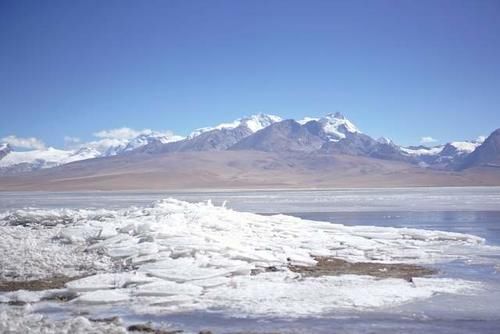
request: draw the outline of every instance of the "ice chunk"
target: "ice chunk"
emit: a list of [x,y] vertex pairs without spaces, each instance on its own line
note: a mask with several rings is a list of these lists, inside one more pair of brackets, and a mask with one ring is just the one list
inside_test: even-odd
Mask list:
[[127,332],[125,328],[119,324],[103,322],[94,322],[90,321],[86,318],[80,316],[64,320],[56,320],[34,313],[29,313],[27,309],[8,308],[0,310],[0,333],[33,333],[56,334],[81,334],[85,333],[100,334],[126,334]]
[[130,299],[128,290],[95,290],[97,291],[85,292],[81,296],[74,300],[75,303],[92,304],[108,304],[115,303],[126,302]]
[[104,273],[87,277],[66,283],[66,287],[71,291],[80,292],[110,289],[123,288],[130,286],[145,284],[155,280],[141,273]]
[[164,296],[187,295],[196,296],[200,295],[203,290],[203,288],[199,286],[187,283],[180,284],[178,283],[167,281],[161,280],[141,286],[132,293],[136,296]]
[[[98,274],[67,283],[67,291],[82,294],[75,301],[81,304],[99,304],[127,302],[133,308],[142,303],[159,312],[174,312],[199,309],[215,309],[247,315],[309,316],[322,314],[337,309],[377,308],[399,304],[441,293],[462,293],[475,285],[470,282],[431,278],[414,280],[414,283],[396,279],[374,279],[370,277],[348,276],[305,278],[288,270],[289,264],[312,266],[316,264],[315,256],[334,257],[353,262],[399,262],[425,264],[458,259],[468,259],[500,252],[498,247],[484,245],[484,240],[471,235],[433,231],[376,227],[351,227],[323,222],[316,222],[283,215],[269,216],[238,212],[208,203],[190,203],[168,199],[156,202],[149,207],[114,210],[27,210],[0,216],[0,275],[7,277],[33,278],[61,274],[68,276],[98,272]],[[26,223],[33,218],[34,223]]]

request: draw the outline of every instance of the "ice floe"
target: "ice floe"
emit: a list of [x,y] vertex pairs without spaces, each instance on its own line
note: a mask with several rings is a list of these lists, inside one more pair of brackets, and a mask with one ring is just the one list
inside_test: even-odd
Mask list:
[[[288,269],[290,265],[313,266],[317,256],[335,257],[349,261],[428,264],[472,257],[476,254],[498,252],[498,248],[486,245],[482,238],[464,234],[410,229],[361,226],[351,227],[324,222],[310,221],[284,215],[268,216],[239,212],[207,203],[191,203],[170,199],[154,202],[151,206],[112,210],[29,209],[0,214],[0,238],[2,279],[30,279],[64,275],[68,276],[89,275],[67,283],[65,289],[78,296],[67,304],[79,307],[98,305],[124,305],[138,312],[174,312],[200,310],[212,310],[247,316],[270,315],[295,317],[327,314],[339,309],[369,309],[392,306],[441,293],[470,293],[482,287],[478,283],[441,277],[415,278],[412,282],[393,278],[385,279],[356,275],[305,277]],[[27,294],[24,299],[33,303],[40,294]],[[20,295],[3,294],[3,302]]]

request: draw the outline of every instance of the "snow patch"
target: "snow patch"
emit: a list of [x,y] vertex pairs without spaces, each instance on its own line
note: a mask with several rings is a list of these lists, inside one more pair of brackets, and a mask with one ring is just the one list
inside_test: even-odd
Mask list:
[[481,145],[481,143],[480,142],[460,141],[462,142],[459,141],[455,142],[451,142],[450,145],[454,147],[461,154],[468,154],[473,152],[477,147]]
[[435,156],[440,154],[444,148],[444,146],[436,146],[431,148],[425,147],[414,148],[406,147],[400,147],[401,150],[407,154],[411,156],[424,156],[422,155],[429,156]]
[[218,125],[214,127],[206,127],[197,129],[190,134],[188,138],[193,138],[203,133],[215,130],[230,129],[234,129],[241,126],[245,126],[249,129],[254,133],[276,122],[282,121],[281,117],[273,115],[262,114],[259,114],[239,119],[229,123],[223,123]]

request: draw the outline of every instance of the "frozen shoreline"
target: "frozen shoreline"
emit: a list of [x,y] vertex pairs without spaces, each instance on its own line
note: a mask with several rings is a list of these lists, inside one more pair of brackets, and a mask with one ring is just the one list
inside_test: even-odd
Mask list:
[[[284,215],[266,216],[239,212],[207,203],[190,203],[169,199],[147,206],[113,210],[32,209],[7,212],[0,216],[2,234],[0,246],[7,256],[1,259],[3,279],[35,279],[58,275],[75,276],[83,274],[91,276],[67,283],[64,293],[72,292],[77,297],[65,304],[69,308],[88,310],[126,305],[139,314],[171,313],[209,310],[237,316],[254,317],[270,316],[291,317],[322,316],[340,310],[375,310],[429,298],[437,294],[472,294],[482,289],[482,283],[444,277],[416,278],[411,282],[400,279],[353,275],[305,277],[288,269],[289,264],[308,266],[315,265],[314,256],[329,256],[353,262],[370,262],[427,264],[474,258],[475,254],[498,254],[499,248],[485,245],[482,238],[464,234],[436,231],[360,226],[354,227],[305,220]],[[0,298],[4,302],[37,302],[52,292],[20,292],[5,293]],[[271,266],[278,270],[251,276],[253,270]]]

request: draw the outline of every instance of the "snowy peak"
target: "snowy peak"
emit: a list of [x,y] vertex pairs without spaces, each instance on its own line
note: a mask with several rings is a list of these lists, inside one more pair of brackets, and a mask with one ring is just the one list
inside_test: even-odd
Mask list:
[[101,156],[101,153],[93,148],[89,147],[82,147],[70,155],[71,158],[72,156],[73,161],[83,160],[95,158]]
[[249,129],[253,133],[254,133],[274,123],[282,121],[282,118],[278,116],[259,113],[261,114],[252,115],[252,116],[241,118],[229,123],[223,123],[218,125],[214,127],[206,127],[197,129],[190,134],[188,138],[193,138],[198,136],[203,133],[215,130],[219,130],[228,129],[226,130],[234,129],[240,127],[245,127]]
[[168,133],[167,134],[155,132],[150,132],[152,133],[142,134],[130,140],[127,144],[121,151],[117,152],[117,154],[124,152],[128,152],[150,144],[166,144],[172,142],[179,141],[185,138]]
[[421,146],[415,147],[401,147],[402,151],[411,156],[439,156],[437,155],[446,156],[455,156],[469,154],[473,152],[477,147],[482,144],[478,141],[454,141],[456,142],[451,142],[444,145],[440,145],[432,147]]
[[72,152],[70,151],[59,150],[51,147],[44,149],[40,150],[24,151],[19,152],[15,151],[10,152],[7,156],[0,160],[0,167],[9,167],[17,165],[25,164],[36,165],[37,168],[44,168],[53,167],[65,161],[71,156]]
[[432,147],[421,146],[415,147],[401,147],[401,151],[407,156],[413,158],[418,163],[425,163],[425,166],[440,169],[455,169],[460,166],[466,157],[476,150],[482,143],[476,140],[477,141],[460,141],[450,142],[444,145],[440,145]]
[[361,131],[349,120],[342,114],[338,112],[334,114],[327,114],[326,116],[319,118],[306,117],[298,121],[298,123],[303,125],[309,122],[314,121],[319,123],[330,141],[334,141],[335,142],[345,138],[348,134],[352,134],[361,133]]
[[334,114],[329,114],[319,120],[319,122],[323,124],[326,132],[331,131],[331,133],[340,133],[344,135],[344,138],[346,133],[361,133],[357,127],[349,120],[342,114],[338,112]]
[[105,138],[82,145],[81,147],[91,149],[99,152],[99,156],[104,157],[115,156],[123,153],[132,151],[150,144],[164,144],[177,141],[184,139],[183,137],[175,135],[171,133],[166,133],[151,131],[147,131],[131,139],[127,139]]
[[452,142],[448,144],[446,144],[454,148],[458,154],[468,154],[473,152],[477,147],[481,145],[481,143],[476,141],[455,141],[457,142]]
[[415,157],[424,156],[435,156],[439,155],[444,148],[444,146],[440,145],[441,146],[428,147],[421,145],[420,146],[400,147],[403,152],[409,156]]
[[243,124],[249,128],[254,133],[274,123],[282,121],[282,118],[278,116],[273,115],[261,114],[257,114],[259,115],[254,115],[243,119],[242,124]]
[[1,144],[0,149],[0,168],[10,173],[31,171],[33,170],[49,168],[73,162],[102,157],[110,157],[128,152],[149,144],[156,143],[164,144],[183,139],[183,137],[176,136],[170,133],[165,133],[149,131],[130,139],[104,138],[100,140],[85,143],[74,149],[62,150],[51,147],[44,149],[25,151],[11,151],[9,144]]

